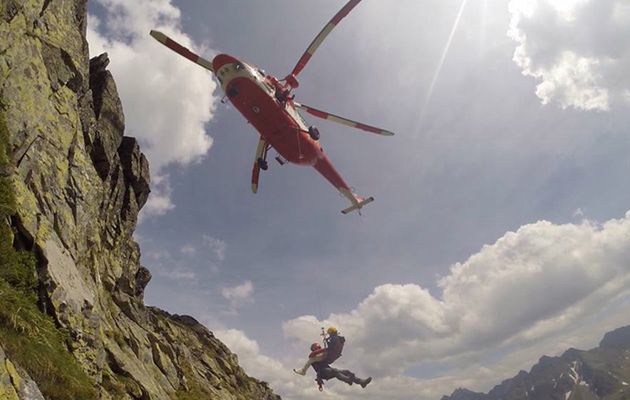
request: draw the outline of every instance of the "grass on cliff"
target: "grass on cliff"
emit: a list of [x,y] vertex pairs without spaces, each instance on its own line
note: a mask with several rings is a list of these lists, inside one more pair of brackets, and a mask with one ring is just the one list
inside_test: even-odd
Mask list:
[[[31,252],[15,250],[13,246],[13,233],[10,226],[10,217],[16,213],[16,201],[10,177],[0,175],[0,344],[11,360],[25,369],[38,385],[47,400],[81,400],[94,399],[98,397],[92,381],[85,373],[67,349],[66,337],[55,325],[52,319],[38,309],[36,292],[38,282],[35,269],[36,263],[35,257]],[[0,111],[0,171],[5,171],[11,164],[8,145],[8,134],[4,117]]]
[[188,379],[187,390],[181,387],[175,394],[174,400],[192,400],[207,399],[212,398],[212,393],[203,387],[194,377],[194,373],[190,364],[185,362],[180,365],[184,374]]

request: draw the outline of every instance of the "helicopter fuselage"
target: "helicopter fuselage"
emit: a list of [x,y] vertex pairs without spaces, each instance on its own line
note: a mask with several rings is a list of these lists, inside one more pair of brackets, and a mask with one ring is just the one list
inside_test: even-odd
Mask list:
[[393,136],[393,132],[365,124],[311,107],[294,101],[290,91],[300,86],[297,77],[326,38],[336,26],[362,0],[349,0],[346,4],[338,11],[313,40],[290,73],[281,81],[257,68],[226,54],[219,54],[211,62],[157,30],[151,30],[149,34],[165,46],[191,61],[214,73],[230,101],[235,107],[258,132],[259,138],[252,173],[252,192],[257,193],[260,171],[268,169],[267,152],[273,147],[280,155],[276,158],[281,165],[286,161],[296,164],[311,166],[327,179],[338,191],[350,201],[351,206],[341,211],[344,215],[360,209],[373,201],[373,197],[364,198],[355,194],[335,169],[319,143],[319,131],[313,127],[309,127],[300,114],[298,108],[303,110],[316,117],[368,132],[385,136]]
[[227,54],[219,54],[212,61],[215,74],[228,98],[234,106],[260,134],[268,144],[276,150],[283,158],[292,163],[300,165],[312,166],[332,184],[346,196],[352,196],[351,189],[335,169],[323,150],[318,140],[314,140],[309,133],[309,128],[294,105],[292,97],[288,96],[289,88],[283,85],[275,78],[254,67]]
[[229,55],[221,54],[214,58],[213,65],[217,77],[228,99],[234,106],[273,148],[283,157],[291,163],[313,166],[320,160],[325,158],[319,142],[312,139],[309,134],[308,127],[294,106],[291,98],[281,100],[277,96],[283,88],[274,82],[274,78],[265,74],[260,70]]

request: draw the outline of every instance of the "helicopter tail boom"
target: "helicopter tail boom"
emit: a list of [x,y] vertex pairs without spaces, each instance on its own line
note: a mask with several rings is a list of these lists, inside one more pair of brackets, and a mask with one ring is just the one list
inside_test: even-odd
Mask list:
[[361,215],[361,209],[366,205],[374,201],[374,197],[363,198],[354,193],[348,188],[339,188],[340,193],[348,199],[353,204],[340,212],[345,215],[351,212],[358,211]]
[[360,202],[357,198],[355,203],[351,206],[341,211],[344,215],[354,211],[360,211],[366,205],[374,201],[374,197],[367,197],[369,198],[361,199]]

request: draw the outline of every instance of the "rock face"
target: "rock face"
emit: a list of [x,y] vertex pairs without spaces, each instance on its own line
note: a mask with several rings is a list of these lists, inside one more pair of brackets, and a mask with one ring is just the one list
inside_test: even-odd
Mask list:
[[[1,0],[0,5],[0,105],[6,118],[14,164],[13,179],[18,201],[18,213],[12,221],[20,244],[37,254],[40,285],[39,306],[54,318],[59,328],[69,332],[71,352],[97,385],[101,399],[162,399],[195,398],[259,400],[278,399],[264,382],[248,377],[238,365],[236,357],[204,327],[191,318],[175,316],[143,304],[143,292],[151,277],[150,272],[139,264],[140,250],[132,238],[140,208],[146,203],[149,193],[149,166],[135,139],[124,136],[124,115],[113,77],[106,68],[109,61],[106,54],[90,60],[86,40],[87,0]],[[42,399],[36,385],[0,351],[0,380],[11,385],[0,384],[2,399]]]
[[0,350],[0,399],[7,400],[45,400],[36,384],[28,375],[25,371],[17,368],[6,356],[1,347]]
[[551,357],[543,356],[530,372],[521,371],[516,377],[506,380],[486,394],[472,392],[464,389],[458,389],[450,396],[444,396],[441,400],[588,400],[593,399],[618,400],[630,398],[630,325],[606,334],[599,347],[588,351],[569,349],[561,357]]

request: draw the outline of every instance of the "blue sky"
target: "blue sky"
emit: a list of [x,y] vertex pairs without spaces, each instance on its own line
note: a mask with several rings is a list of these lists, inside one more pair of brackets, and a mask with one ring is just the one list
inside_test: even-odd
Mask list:
[[[270,382],[287,400],[317,395],[309,379],[291,375],[324,323],[336,323],[350,340],[342,365],[377,378],[365,399],[396,392],[399,399],[436,398],[462,385],[481,390],[527,367],[543,352],[556,353],[569,346],[593,346],[605,330],[628,322],[622,314],[630,292],[613,284],[629,280],[630,255],[619,243],[628,244],[630,188],[628,177],[630,83],[627,77],[630,9],[624,1],[566,0],[435,0],[363,1],[332,33],[300,76],[301,87],[295,91],[297,101],[397,132],[393,138],[376,137],[328,122],[308,119],[320,128],[323,146],[340,173],[358,193],[377,198],[359,215],[341,216],[346,201],[313,169],[272,163],[262,176],[259,193],[252,195],[249,182],[257,135],[234,108],[217,102],[222,97],[208,73],[148,38],[148,29],[160,28],[207,58],[222,51],[255,64],[281,78],[289,72],[310,41],[345,1],[144,1],[100,0],[90,3],[90,43],[92,56],[108,50],[125,109],[128,135],[139,137],[152,164],[153,193],[137,231],[143,262],[154,274],[145,301],[175,313],[191,314],[217,333],[237,354],[248,372]],[[352,399],[357,389],[333,385],[330,394]],[[583,284],[566,283],[570,275]]]

